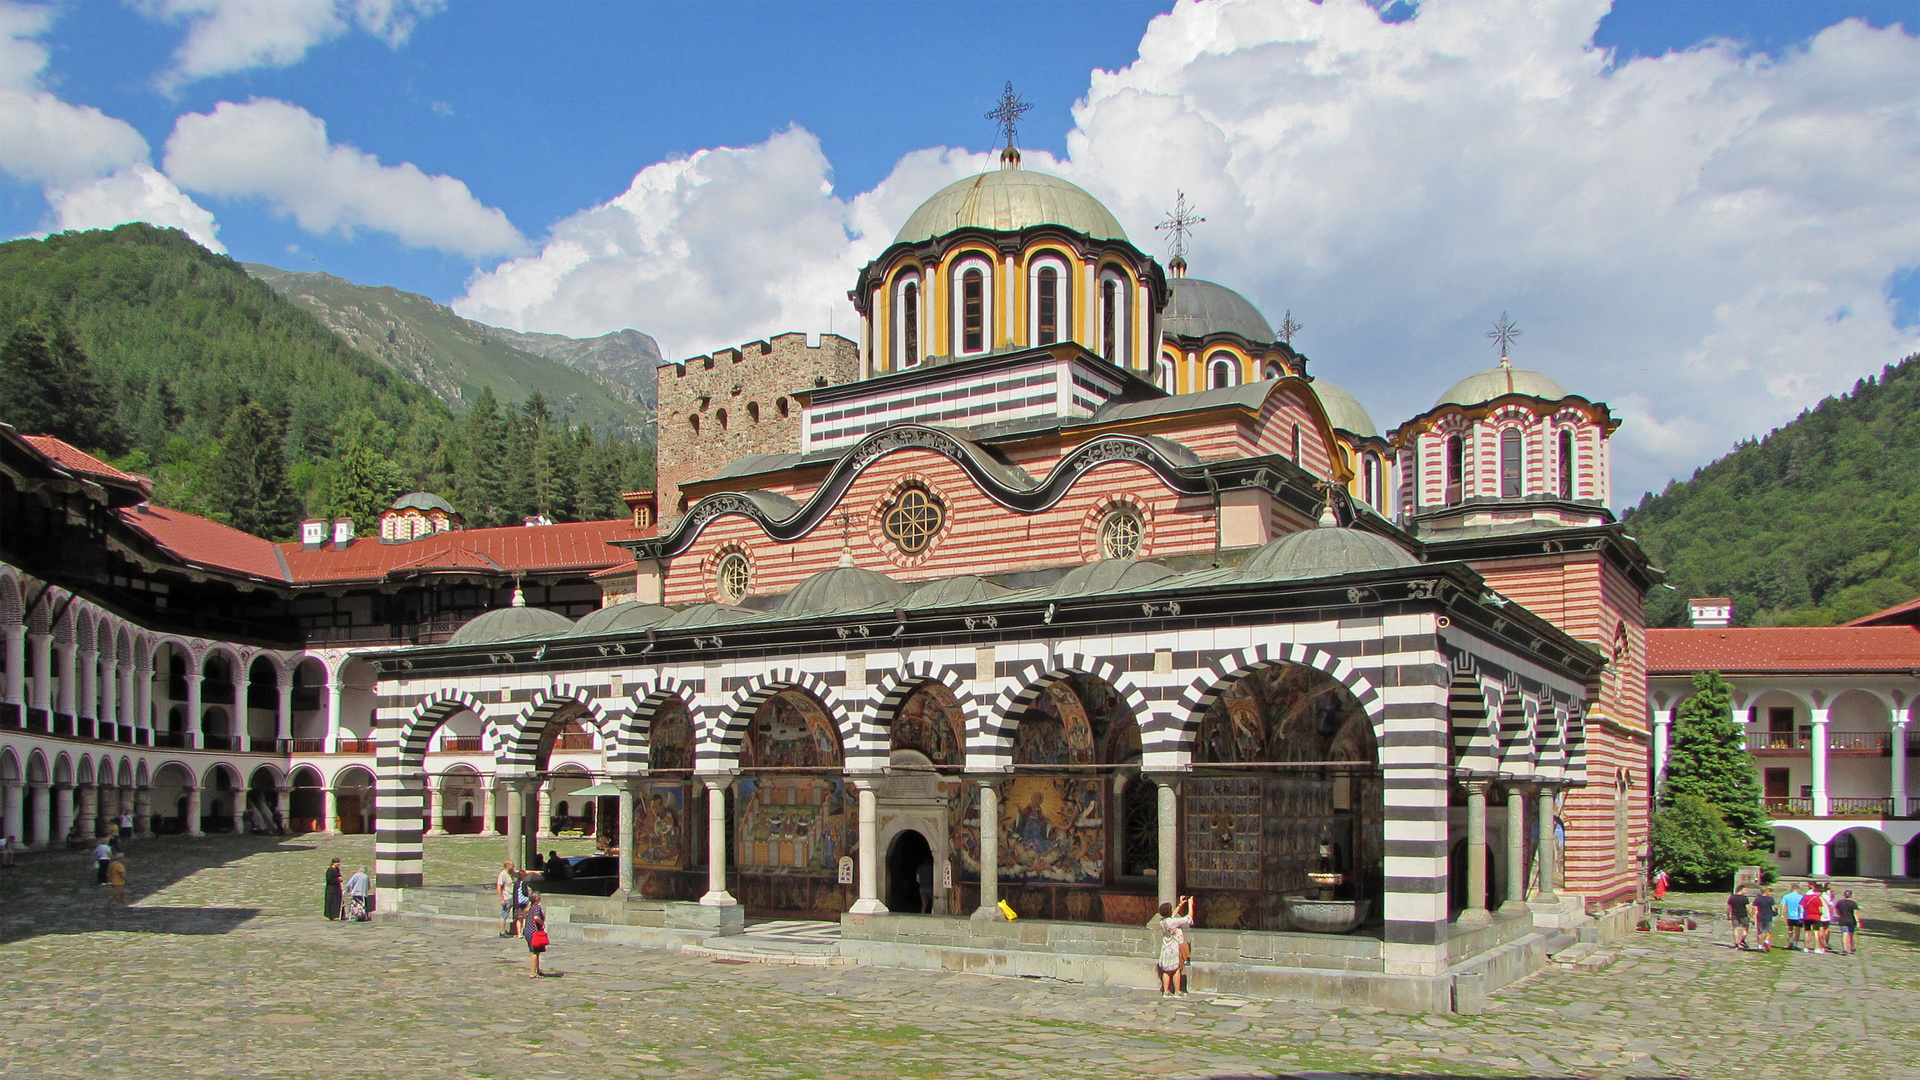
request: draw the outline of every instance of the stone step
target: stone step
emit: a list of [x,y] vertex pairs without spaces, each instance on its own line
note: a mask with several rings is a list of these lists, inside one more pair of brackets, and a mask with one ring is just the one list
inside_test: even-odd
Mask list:
[[857,959],[832,953],[814,952],[799,952],[786,949],[764,947],[765,943],[743,943],[741,936],[717,937],[708,938],[701,945],[685,947],[682,953],[699,956],[705,956],[714,961],[824,967],[857,966]]
[[1549,955],[1557,954],[1568,950],[1580,943],[1577,933],[1563,931],[1557,931],[1546,938],[1546,949]]
[[1550,941],[1549,946],[1549,963],[1565,967],[1584,966],[1585,961],[1597,953],[1599,948],[1597,944],[1586,942],[1577,942],[1563,949],[1554,950]]

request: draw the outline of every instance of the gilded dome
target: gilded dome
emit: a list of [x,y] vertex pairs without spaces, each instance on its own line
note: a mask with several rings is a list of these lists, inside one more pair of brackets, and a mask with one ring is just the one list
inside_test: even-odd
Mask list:
[[452,634],[446,644],[460,646],[483,645],[562,636],[573,630],[575,624],[563,615],[544,609],[517,605],[485,612],[468,621]]
[[949,184],[922,203],[907,220],[896,236],[894,243],[922,241],[969,227],[998,231],[1015,231],[1042,224],[1060,225],[1096,240],[1128,240],[1122,227],[1106,207],[1080,187],[1056,176],[1014,168],[986,172]]
[[1343,388],[1317,376],[1310,384],[1321,401],[1331,427],[1365,438],[1378,437],[1378,430],[1371,418],[1359,401]]
[[1416,565],[1418,560],[1404,548],[1381,536],[1353,529],[1325,525],[1283,536],[1263,546],[1240,566],[1240,577],[1249,581],[1279,581],[1312,579],[1378,570],[1395,569]]
[[1509,394],[1518,394],[1555,401],[1568,397],[1569,393],[1554,380],[1540,373],[1514,368],[1504,363],[1496,367],[1480,372],[1458,382],[1439,397],[1435,404],[1435,408],[1449,404],[1468,406],[1479,405]]
[[1276,337],[1268,322],[1255,306],[1234,290],[1210,281],[1185,277],[1169,278],[1172,297],[1162,316],[1163,328],[1167,334],[1199,339],[1213,333],[1232,333],[1252,342],[1273,342]]

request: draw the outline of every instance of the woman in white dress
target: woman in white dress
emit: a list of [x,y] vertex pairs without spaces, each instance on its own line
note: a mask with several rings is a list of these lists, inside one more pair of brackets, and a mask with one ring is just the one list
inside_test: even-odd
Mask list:
[[1163,995],[1186,992],[1186,978],[1183,970],[1186,964],[1185,929],[1194,925],[1192,910],[1193,899],[1189,896],[1181,898],[1178,905],[1164,903],[1159,907],[1160,929],[1162,936],[1157,966]]

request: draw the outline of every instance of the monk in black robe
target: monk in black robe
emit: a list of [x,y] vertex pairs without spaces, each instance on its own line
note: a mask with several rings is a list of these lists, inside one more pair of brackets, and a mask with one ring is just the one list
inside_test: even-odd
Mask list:
[[325,918],[331,921],[336,921],[342,918],[342,890],[343,886],[341,860],[337,858],[332,860],[325,874],[325,889],[323,901]]

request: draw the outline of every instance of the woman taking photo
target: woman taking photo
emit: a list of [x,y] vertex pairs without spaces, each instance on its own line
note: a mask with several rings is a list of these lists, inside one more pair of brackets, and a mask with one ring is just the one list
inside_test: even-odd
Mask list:
[[1163,995],[1186,992],[1186,977],[1184,971],[1188,955],[1184,930],[1193,925],[1192,911],[1193,897],[1182,897],[1178,904],[1162,903],[1159,912],[1162,937],[1157,965]]
[[541,957],[548,947],[549,939],[545,930],[543,905],[539,893],[530,893],[528,904],[522,919],[522,933],[529,947],[530,959],[530,978],[539,978],[548,974],[541,969]]

